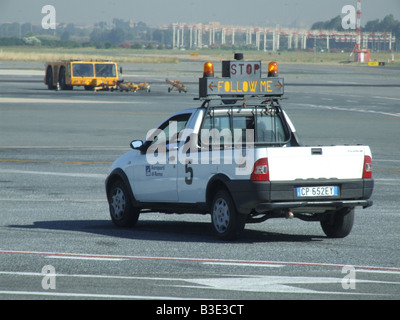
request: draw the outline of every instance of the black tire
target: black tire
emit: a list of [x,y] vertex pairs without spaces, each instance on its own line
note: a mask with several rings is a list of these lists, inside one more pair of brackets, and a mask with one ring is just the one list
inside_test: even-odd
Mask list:
[[213,200],[211,208],[211,220],[214,232],[219,239],[224,240],[235,240],[240,234],[244,229],[247,216],[239,213],[237,211],[231,196],[227,190],[221,188],[216,194]]
[[46,75],[46,79],[47,85],[49,90],[55,90],[56,88],[57,87],[53,85],[53,72],[51,67],[48,67],[47,70]]
[[66,84],[66,80],[65,69],[63,66],[60,71],[59,77],[59,81],[60,89],[63,90],[72,90],[73,88],[73,86],[70,86]]
[[110,215],[112,220],[116,226],[121,227],[133,227],[137,222],[139,217],[140,211],[139,209],[133,206],[131,197],[127,187],[125,185],[121,180],[116,180],[111,186],[108,190],[108,198]]
[[342,208],[333,214],[325,220],[321,221],[321,226],[325,234],[330,238],[343,238],[350,234],[354,223],[354,208]]

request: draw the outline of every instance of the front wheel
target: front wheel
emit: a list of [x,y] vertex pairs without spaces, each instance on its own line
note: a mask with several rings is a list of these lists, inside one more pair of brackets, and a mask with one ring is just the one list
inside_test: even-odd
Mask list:
[[330,238],[343,238],[350,234],[354,223],[354,208],[342,208],[331,215],[331,216],[320,222],[323,230],[326,235]]
[[215,233],[219,239],[224,240],[235,240],[244,229],[246,220],[246,215],[239,214],[236,209],[233,201],[230,195],[226,190],[222,189],[223,190],[218,191],[214,198],[211,209],[211,215],[212,225]]
[[108,194],[108,198],[110,214],[111,218],[115,225],[119,227],[133,227],[136,223],[140,214],[140,210],[132,205],[131,197],[127,188],[121,180],[118,180],[113,183],[109,189]]

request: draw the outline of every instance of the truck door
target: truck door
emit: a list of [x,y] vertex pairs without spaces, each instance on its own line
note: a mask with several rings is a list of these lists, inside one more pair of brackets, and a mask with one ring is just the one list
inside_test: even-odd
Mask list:
[[[192,203],[200,203],[205,202],[205,193],[208,182],[213,175],[217,174],[219,165],[223,159],[221,159],[221,147],[219,143],[223,138],[220,132],[224,129],[229,129],[229,117],[225,115],[220,117],[212,117],[209,115],[205,117],[204,121],[201,125],[200,131],[198,135],[195,134],[185,138],[185,146],[179,150],[178,179],[177,183],[178,189],[179,202]],[[217,144],[215,151],[212,149],[212,142]],[[211,131],[211,129],[216,129],[216,131]],[[195,130],[196,134],[199,131]]]
[[162,124],[149,138],[147,142],[147,150],[135,164],[133,169],[135,178],[133,183],[134,193],[137,200],[145,202],[178,202],[177,182],[178,162],[178,144],[179,132],[184,129],[191,114],[180,114],[169,119]]

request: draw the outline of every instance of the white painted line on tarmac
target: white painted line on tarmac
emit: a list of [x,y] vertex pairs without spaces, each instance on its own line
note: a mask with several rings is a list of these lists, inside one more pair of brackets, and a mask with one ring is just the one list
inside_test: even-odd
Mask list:
[[56,172],[36,171],[15,170],[9,169],[0,169],[0,173],[19,174],[29,174],[40,175],[61,176],[68,177],[89,178],[104,179],[108,176],[105,174],[97,174],[77,173],[66,173]]
[[5,202],[3,201],[18,202],[24,202],[41,203],[39,202],[48,203],[66,202],[81,203],[98,203],[107,202],[107,200],[103,199],[46,199],[41,199],[21,198],[0,198],[0,201]]
[[[218,259],[208,258],[173,257],[147,256],[114,255],[94,254],[70,253],[50,252],[28,251],[20,251],[0,249],[0,254],[36,255],[41,256],[58,256],[81,257],[108,258],[116,258],[132,260],[166,261],[167,262],[194,262],[203,263],[207,262],[216,263],[236,263],[240,264],[245,263],[264,265],[262,264],[271,265],[296,266],[334,268],[342,268],[346,265],[340,264],[319,263],[313,262],[299,262],[277,261],[249,260]],[[361,266],[353,265],[358,270],[388,271],[400,272],[400,268],[394,267],[368,266]]]
[[[55,276],[58,277],[81,278],[107,279],[122,280],[139,280],[162,281],[180,281],[183,279],[177,278],[161,278],[163,277],[130,276],[103,275],[89,274],[68,274],[56,273]],[[0,275],[23,276],[43,277],[46,274],[35,272],[24,272],[4,271],[0,271]]]
[[[243,277],[234,276],[232,277],[204,278],[200,279],[195,278],[183,280],[193,284],[190,286],[178,286],[181,287],[185,287],[201,289],[223,290],[243,292],[274,293],[314,294],[331,295],[382,295],[375,293],[352,292],[319,290],[298,287],[302,285],[325,284],[332,285],[332,289],[341,288],[341,278],[331,277],[323,277],[313,276],[309,277],[303,276],[249,276]],[[400,284],[399,283],[365,280],[357,279],[358,283],[371,283]]]
[[320,105],[298,103],[292,105],[307,107],[312,108],[325,109],[339,111],[343,111],[354,112],[370,114],[376,114],[394,117],[400,117],[400,113],[391,113],[373,110],[366,110],[354,108],[337,107],[333,106]]
[[59,150],[66,151],[77,150],[82,151],[80,150],[87,151],[112,151],[127,150],[131,150],[131,148],[127,146],[64,146],[48,146],[33,145],[29,146],[0,146],[0,149],[8,149],[13,150],[24,149],[53,150]]
[[400,277],[400,270],[398,271],[394,271],[378,270],[372,270],[360,269],[356,269],[356,272],[369,273],[386,274],[399,275]]
[[53,259],[60,259],[79,260],[87,260],[104,261],[126,261],[129,259],[119,258],[115,258],[97,257],[87,257],[69,256],[55,256],[49,255],[51,256],[47,256],[44,258]]
[[20,75],[29,76],[43,76],[44,72],[42,70],[28,69],[22,69],[24,70],[18,69],[0,69],[0,75],[11,76],[22,76]]
[[[215,276],[204,278],[142,277],[138,276],[134,277],[106,275],[62,274],[55,274],[56,277],[88,278],[109,279],[149,281],[165,281],[171,283],[166,286],[175,287],[190,288],[204,290],[223,290],[243,292],[272,293],[318,294],[328,295],[382,295],[375,293],[370,293],[319,290],[297,287],[302,285],[323,284],[333,285],[333,289],[342,282],[342,278],[333,277],[303,276],[269,276],[261,275],[243,276],[239,275],[223,276]],[[44,293],[50,296],[65,296],[87,297],[85,296],[110,298],[117,297],[127,297],[123,295],[111,295],[84,293],[77,294],[73,293],[43,292],[17,291],[0,291],[0,294],[21,294],[34,295]],[[44,273],[14,272],[0,272],[0,275],[23,276],[32,276],[45,277]],[[367,280],[357,279],[357,283],[382,284],[400,285],[400,282]],[[158,298],[150,296],[138,296],[134,295],[130,298]],[[158,297],[168,299],[174,299],[174,297]],[[173,284],[180,281],[183,284]]]
[[373,98],[379,99],[383,99],[392,100],[400,101],[400,98],[389,97],[377,96],[373,96]]
[[269,264],[251,263],[243,263],[225,262],[203,262],[202,264],[206,265],[210,265],[229,266],[234,266],[253,267],[258,267],[277,268],[284,267],[284,265],[274,264]]
[[[188,280],[183,278],[175,278],[159,277],[137,276],[123,276],[111,275],[99,274],[101,275],[93,274],[69,274],[55,273],[55,277],[59,278],[63,277],[64,278],[83,278],[90,279],[123,280],[155,281],[168,282],[184,282]],[[40,277],[42,278],[47,274],[35,272],[20,272],[4,271],[0,271],[0,276],[3,275],[17,276]]]
[[71,293],[51,292],[29,291],[0,291],[0,294],[5,295],[21,295],[40,296],[70,298],[82,298],[113,299],[120,299],[155,300],[196,300],[196,298],[178,297],[149,296],[133,295],[124,295],[102,294],[78,293]]

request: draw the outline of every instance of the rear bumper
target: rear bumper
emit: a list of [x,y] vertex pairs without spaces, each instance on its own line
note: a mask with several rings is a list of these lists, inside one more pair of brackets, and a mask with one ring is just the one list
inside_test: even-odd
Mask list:
[[353,207],[360,206],[364,208],[367,208],[373,205],[373,202],[370,200],[344,200],[342,201],[312,201],[290,202],[283,202],[265,203],[261,203],[257,205],[255,209],[257,213],[263,213],[269,211],[277,210],[282,209],[309,208],[308,209],[312,210],[312,208],[334,208]]
[[[353,207],[360,206],[366,208],[372,206],[373,202],[369,200],[373,193],[374,183],[374,179],[337,180],[332,179],[305,180],[288,182],[264,182],[244,180],[231,180],[227,186],[232,195],[234,201],[239,212],[244,213],[249,213],[255,210],[259,213],[275,210],[301,208],[312,211],[321,211],[324,207],[327,210],[345,207]],[[306,187],[309,186],[338,186],[340,191],[338,196],[332,197],[322,197],[304,198],[298,197],[296,191],[298,187]]]

